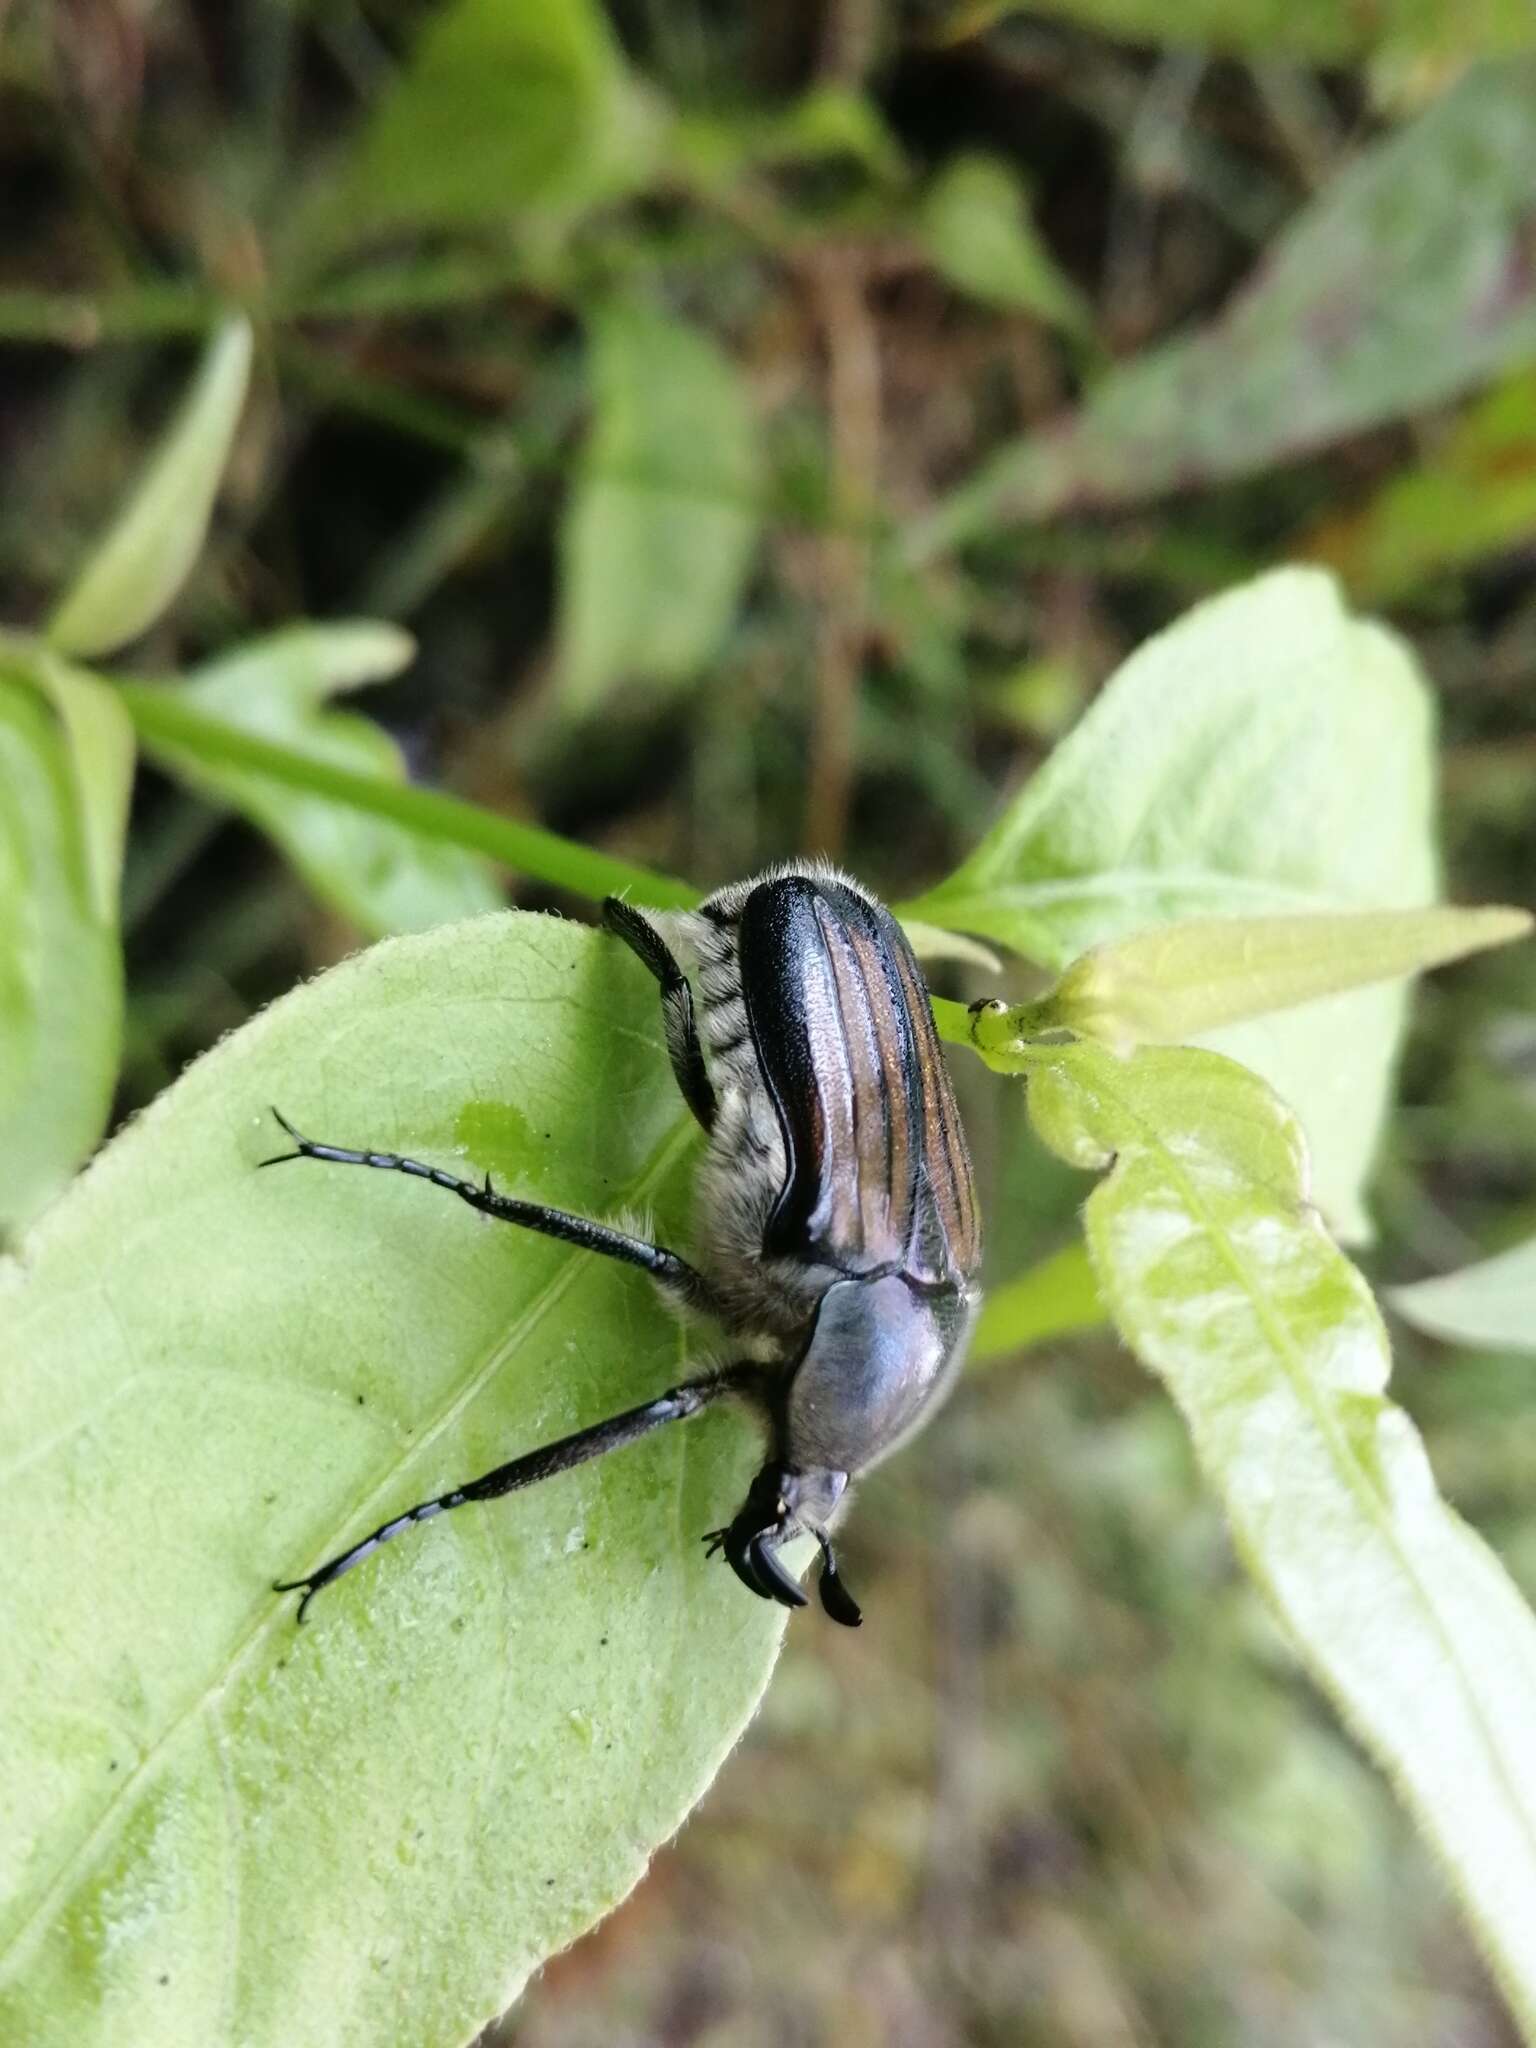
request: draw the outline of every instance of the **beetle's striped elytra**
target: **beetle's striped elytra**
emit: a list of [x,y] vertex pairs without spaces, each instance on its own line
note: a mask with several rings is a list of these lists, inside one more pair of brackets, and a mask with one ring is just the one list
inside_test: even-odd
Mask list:
[[572,1214],[517,1199],[395,1154],[311,1142],[278,1115],[295,1148],[264,1165],[303,1157],[402,1172],[434,1182],[482,1212],[642,1268],[679,1307],[709,1317],[734,1347],[735,1360],[398,1515],[355,1546],[280,1590],[302,1590],[300,1617],[316,1592],[409,1525],[471,1501],[497,1498],[616,1448],[730,1393],[752,1405],[767,1428],[768,1456],[737,1514],[706,1538],[754,1594],[798,1607],[806,1597],[778,1554],[799,1533],[814,1535],[824,1561],[819,1587],[826,1612],[851,1626],[861,1615],[838,1574],[830,1531],[851,1483],[928,1419],[957,1372],[979,1297],[980,1231],[969,1155],[918,965],[898,922],[874,897],[837,869],[810,862],[719,889],[694,911],[646,912],[610,897],[603,922],[636,953],[660,984],[665,1042],[681,1094],[709,1137],[696,1191],[693,1258]]

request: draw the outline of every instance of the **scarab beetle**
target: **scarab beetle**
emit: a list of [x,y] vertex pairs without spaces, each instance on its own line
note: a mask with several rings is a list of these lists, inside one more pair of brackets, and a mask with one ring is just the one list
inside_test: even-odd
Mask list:
[[833,1620],[857,1626],[861,1612],[837,1572],[830,1528],[851,1480],[893,1450],[935,1410],[959,1365],[977,1303],[980,1238],[971,1164],[922,979],[909,943],[891,913],[848,877],[825,865],[805,863],[724,887],[691,912],[643,913],[615,897],[604,902],[604,922],[659,980],[666,1042],[678,1086],[709,1140],[697,1188],[696,1261],[605,1225],[509,1197],[398,1154],[345,1149],[307,1140],[274,1110],[296,1148],[262,1164],[306,1158],[405,1172],[448,1190],[481,1212],[641,1267],[679,1307],[709,1315],[740,1355],[630,1410],[525,1455],[388,1521],[356,1546],[277,1590],[302,1590],[299,1619],[315,1593],[407,1527],[466,1503],[494,1499],[607,1452],[730,1394],[752,1404],[766,1422],[770,1452],[734,1519],[705,1538],[754,1594],[797,1608],[807,1598],[778,1553],[792,1537],[809,1532],[821,1548],[821,1602]]

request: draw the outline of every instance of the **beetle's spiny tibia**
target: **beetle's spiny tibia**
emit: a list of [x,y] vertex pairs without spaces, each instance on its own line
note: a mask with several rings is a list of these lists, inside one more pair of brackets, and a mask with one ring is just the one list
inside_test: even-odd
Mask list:
[[488,1173],[480,1185],[416,1159],[390,1152],[339,1147],[305,1138],[273,1105],[272,1114],[297,1148],[259,1162],[264,1167],[307,1159],[401,1173],[442,1188],[482,1214],[640,1268],[686,1305],[707,1310],[713,1305],[705,1281],[692,1266],[669,1248],[561,1210],[494,1192]]
[[413,1506],[379,1526],[355,1546],[322,1564],[313,1575],[287,1582],[275,1582],[274,1591],[303,1591],[296,1619],[302,1623],[308,1605],[318,1591],[354,1567],[413,1523],[424,1522],[461,1505],[494,1500],[618,1449],[671,1422],[688,1419],[722,1396],[757,1391],[761,1370],[754,1365],[736,1365],[680,1385],[643,1404],[510,1461],[457,1488]]

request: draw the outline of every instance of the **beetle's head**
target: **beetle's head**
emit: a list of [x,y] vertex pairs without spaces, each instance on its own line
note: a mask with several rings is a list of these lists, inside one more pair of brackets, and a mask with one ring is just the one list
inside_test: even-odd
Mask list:
[[858,1626],[863,1616],[838,1573],[827,1524],[849,1480],[846,1472],[827,1470],[796,1471],[771,1460],[758,1474],[741,1509],[726,1528],[712,1532],[707,1539],[711,1556],[721,1550],[741,1581],[755,1594],[792,1608],[807,1605],[807,1596],[778,1555],[784,1545],[803,1532],[814,1536],[822,1551],[823,1568],[819,1583],[820,1600],[829,1617],[847,1626]]

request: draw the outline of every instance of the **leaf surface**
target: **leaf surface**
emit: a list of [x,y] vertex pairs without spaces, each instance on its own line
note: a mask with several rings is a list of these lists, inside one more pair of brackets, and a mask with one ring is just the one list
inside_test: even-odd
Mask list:
[[1080,956],[1045,997],[1003,1012],[993,1027],[1025,1036],[1064,1029],[1126,1050],[1137,1044],[1180,1044],[1227,1025],[1276,1013],[1337,992],[1403,978],[1530,935],[1532,914],[1512,906],[1434,907],[1421,910],[1183,920],[1141,932]]
[[560,642],[562,679],[567,701],[576,710],[589,710],[623,678],[675,685],[691,679],[715,651],[730,624],[757,544],[759,455],[755,418],[736,367],[707,335],[685,323],[640,305],[611,305],[595,315],[591,330],[595,416],[561,534]]
[[118,937],[118,884],[133,757],[132,729],[112,693],[41,649],[0,656],[0,1161],[0,1241],[30,1222],[94,1145],[107,1118],[118,1067],[122,1018],[122,971]]
[[316,212],[329,226],[372,229],[389,224],[465,225],[503,219],[535,206],[575,207],[621,188],[645,154],[648,119],[601,8],[591,0],[449,0],[431,13],[393,88],[382,96]]
[[1536,532],[1536,372],[1524,368],[1481,396],[1430,451],[1390,478],[1365,504],[1331,515],[1296,542],[1295,552],[1334,569],[1354,591],[1373,599],[1421,603],[1426,583],[1524,543]]
[[722,1408],[514,1498],[416,1528],[320,1596],[303,1630],[269,1581],[306,1570],[393,1511],[664,1388],[703,1363],[635,1273],[484,1218],[417,1180],[307,1162],[255,1170],[283,1141],[265,1107],[273,1100],[318,1138],[400,1149],[589,1215],[654,1204],[663,1238],[682,1243],[690,1136],[667,1068],[654,983],[618,945],[568,921],[508,914],[382,944],[300,989],[217,1047],[111,1144],[0,1277],[0,1514],[8,1568],[0,1578],[0,1719],[7,1731],[0,1854],[0,2038],[38,2048],[179,2048],[463,2043],[508,2002],[532,1968],[621,1898],[706,1785],[763,1690],[780,1636],[781,1613],[749,1597],[698,1541],[737,1506],[760,1453],[747,1418]]
[[1441,1501],[1414,1425],[1387,1397],[1390,1351],[1369,1287],[1333,1244],[1306,1196],[1305,1146],[1298,1122],[1259,1078],[1221,1057],[1188,1049],[1144,1049],[1128,1060],[1084,1043],[1036,1052],[1028,1062],[1031,1117],[1045,1142],[1068,1162],[1106,1174],[1086,1203],[1085,1226],[1099,1286],[1125,1341],[1165,1383],[1188,1422],[1201,1463],[1223,1501],[1241,1556],[1280,1612],[1305,1663],[1392,1778],[1445,1864],[1503,1987],[1531,2036],[1536,2025],[1536,1621],[1491,1551]]
[[1169,492],[1249,475],[1372,426],[1439,405],[1536,355],[1536,273],[1529,260],[1536,181],[1536,56],[1476,67],[1417,118],[1363,153],[1298,216],[1246,287],[1209,326],[1144,353],[1103,379],[1079,411],[1003,450],[918,529],[920,549],[953,546],[1014,523],[1038,523],[1075,509],[1126,504]]
[[[240,809],[282,847],[319,896],[371,936],[420,929],[500,907],[502,895],[486,863],[464,850],[428,839],[391,820],[370,816],[197,754],[196,750],[151,742],[155,754],[205,793]],[[175,693],[178,700],[258,739],[284,746],[305,758],[400,782],[404,766],[394,743],[373,720],[327,708],[333,694],[394,675],[409,662],[415,649],[408,635],[385,623],[358,621],[288,627],[200,667]]]
[[1536,1242],[1534,1238],[1458,1271],[1389,1290],[1387,1299],[1402,1318],[1431,1335],[1453,1343],[1536,1355]]
[[1084,1244],[1076,1239],[985,1296],[970,1350],[970,1369],[974,1371],[1029,1346],[1100,1326],[1106,1321],[1106,1313]]
[[[1196,608],[1125,661],[1076,727],[953,875],[903,912],[992,938],[1058,970],[1089,949],[1180,919],[1419,908],[1435,896],[1429,702],[1409,651],[1382,628],[1350,618],[1323,572],[1278,570]],[[1213,1034],[1211,1042],[1260,1071],[1302,1117],[1312,1154],[1318,1201],[1345,1236],[1369,1232],[1361,1194],[1385,1108],[1405,1004],[1402,988],[1385,985],[1337,995]]]
[[1009,166],[999,159],[971,154],[958,157],[943,170],[925,195],[920,214],[921,234],[938,269],[961,290],[983,302],[1030,314],[1080,337],[1092,331],[1087,307],[1074,285],[1063,275],[1036,228],[1026,193]]

